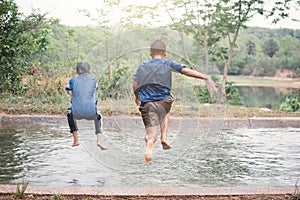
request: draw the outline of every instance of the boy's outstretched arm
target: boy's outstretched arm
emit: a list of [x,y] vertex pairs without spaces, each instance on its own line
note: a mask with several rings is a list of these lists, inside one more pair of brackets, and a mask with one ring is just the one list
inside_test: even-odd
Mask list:
[[217,91],[217,86],[215,82],[209,77],[211,76],[206,75],[194,70],[187,68],[183,68],[181,72],[183,74],[187,76],[196,78],[205,80],[208,86],[215,91]]
[[137,81],[133,81],[133,82],[132,86],[135,97],[135,103],[138,105],[140,105],[141,101],[140,103],[140,99],[138,93],[138,82]]

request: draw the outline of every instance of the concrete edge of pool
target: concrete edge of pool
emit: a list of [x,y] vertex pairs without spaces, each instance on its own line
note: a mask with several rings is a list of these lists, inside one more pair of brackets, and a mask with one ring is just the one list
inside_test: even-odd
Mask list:
[[[223,129],[246,128],[285,128],[289,127],[300,128],[300,117],[293,117],[271,118],[224,118],[191,118],[185,117],[187,118],[170,117],[170,126],[178,124],[178,122],[188,122],[188,124],[192,125],[196,123],[202,127],[200,128],[209,128],[211,122],[220,124],[220,121],[223,121]],[[51,123],[62,124],[67,125],[67,120],[65,116],[29,115],[0,115],[0,127],[2,123]],[[104,128],[118,128],[118,124],[117,121],[128,122],[140,123],[141,127],[143,126],[142,121],[140,117],[124,116],[115,116],[113,117],[104,117],[103,120],[104,124]]]
[[[256,187],[159,187],[155,188],[125,187],[97,187],[75,186],[32,186],[28,185],[25,193],[28,194],[44,195],[48,195],[59,194],[68,196],[69,195],[78,195],[105,196],[133,197],[140,196],[163,197],[178,196],[202,197],[209,196],[240,196],[263,195],[289,195],[298,194],[297,187],[262,187],[264,186]],[[0,185],[0,194],[14,194],[16,191],[17,185]]]

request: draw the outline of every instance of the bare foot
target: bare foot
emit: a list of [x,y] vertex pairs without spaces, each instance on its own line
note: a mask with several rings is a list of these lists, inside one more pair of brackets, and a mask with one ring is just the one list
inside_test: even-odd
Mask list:
[[97,144],[98,148],[99,146],[101,150],[107,150],[107,148],[100,144]]
[[150,165],[151,165],[153,160],[153,155],[151,151],[151,153],[147,152],[146,151],[144,155],[145,161],[145,162],[149,164]]
[[79,146],[79,143],[75,143],[71,146],[74,147]]
[[72,133],[73,137],[73,143],[72,147],[80,146],[79,145],[78,135],[77,131],[73,131]]
[[153,143],[152,141],[148,141],[147,144],[146,150],[144,154],[145,162],[149,164],[150,165],[152,164],[153,158]]
[[162,144],[162,148],[165,150],[167,150],[171,148],[171,147],[166,141],[162,141],[161,144]]

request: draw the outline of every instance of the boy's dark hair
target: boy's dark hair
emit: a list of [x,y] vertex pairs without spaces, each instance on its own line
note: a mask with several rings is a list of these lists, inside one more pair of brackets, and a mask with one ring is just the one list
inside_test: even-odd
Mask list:
[[166,44],[161,40],[155,40],[151,45],[150,52],[151,50],[152,54],[157,55],[162,55],[166,50]]
[[85,62],[78,62],[77,64],[76,71],[77,69],[77,74],[84,74],[89,72],[90,68],[90,67],[89,63]]

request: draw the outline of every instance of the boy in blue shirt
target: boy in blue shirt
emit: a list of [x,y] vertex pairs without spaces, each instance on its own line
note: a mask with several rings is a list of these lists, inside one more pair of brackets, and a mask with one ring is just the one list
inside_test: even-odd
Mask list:
[[95,126],[95,131],[97,138],[97,146],[102,150],[107,150],[101,143],[101,139],[102,127],[103,123],[101,114],[97,110],[97,100],[95,96],[95,92],[98,88],[98,85],[95,78],[94,78],[89,75],[90,71],[90,65],[86,62],[78,62],[77,65],[77,72],[78,76],[76,76],[70,79],[69,84],[66,88],[66,90],[71,90],[72,92],[71,102],[72,106],[67,110],[67,115],[68,123],[70,128],[70,132],[72,133],[74,141],[72,147],[79,146],[78,133],[78,129],[76,119],[80,120],[83,119],[90,120],[94,120]]
[[151,164],[153,160],[153,145],[157,139],[157,128],[160,126],[162,148],[165,150],[171,148],[166,139],[168,126],[168,114],[171,108],[173,102],[173,98],[171,94],[172,80],[172,72],[177,72],[187,76],[205,80],[208,86],[214,90],[217,90],[216,85],[209,76],[187,68],[181,64],[174,61],[165,59],[166,55],[166,46],[164,42],[160,40],[157,40],[152,43],[150,50],[150,55],[153,59],[142,62],[133,77],[133,90],[136,98],[135,103],[141,107],[139,107],[146,130],[146,135],[145,139],[146,143],[146,150],[144,154],[145,161],[149,164]]

